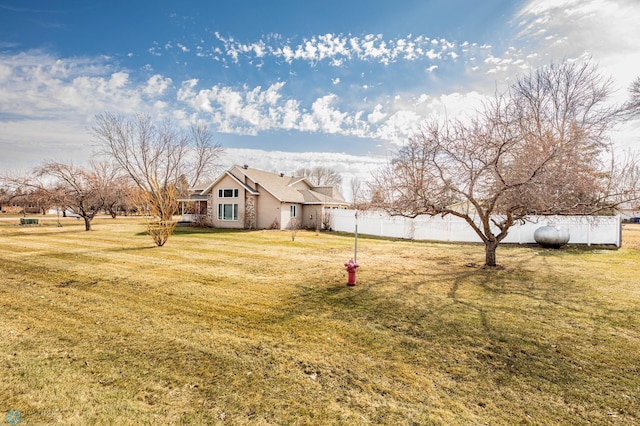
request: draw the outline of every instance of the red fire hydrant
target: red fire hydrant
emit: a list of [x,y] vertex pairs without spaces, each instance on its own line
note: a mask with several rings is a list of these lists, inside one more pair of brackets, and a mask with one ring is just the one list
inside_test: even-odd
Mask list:
[[348,262],[344,264],[348,272],[348,281],[347,285],[351,286],[355,286],[356,284],[356,271],[359,266],[359,265],[355,263],[353,259],[350,259],[349,262]]

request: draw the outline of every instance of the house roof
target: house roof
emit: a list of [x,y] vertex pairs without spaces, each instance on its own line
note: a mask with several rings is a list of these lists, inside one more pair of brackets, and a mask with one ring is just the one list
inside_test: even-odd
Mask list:
[[235,166],[229,171],[237,176],[245,176],[255,185],[256,184],[268,192],[281,202],[302,203],[304,200],[299,191],[292,186],[300,181],[300,178],[286,176],[283,174],[279,174],[256,169]]
[[206,195],[225,177],[229,176],[245,189],[245,190],[254,195],[259,195],[259,193],[256,189],[251,187],[247,185],[241,180],[228,170],[221,174],[218,178],[213,181],[205,188],[200,192],[200,195]]
[[250,193],[254,195],[259,195],[260,191],[264,190],[281,202],[304,204],[322,204],[345,205],[347,204],[341,194],[336,190],[326,191],[326,187],[317,187],[318,190],[332,194],[326,195],[318,191],[314,191],[315,187],[307,178],[303,177],[287,176],[283,174],[274,173],[242,166],[236,165],[224,173],[217,179],[201,192],[202,196],[208,194],[225,176],[229,176]]
[[195,193],[190,194],[186,197],[181,197],[177,199],[177,201],[182,202],[188,202],[203,201],[207,201],[207,197],[206,195],[202,195],[199,193]]
[[299,190],[300,193],[302,193],[304,200],[304,204],[323,204],[345,205],[347,204],[340,194],[334,194],[334,196],[330,196],[313,190]]

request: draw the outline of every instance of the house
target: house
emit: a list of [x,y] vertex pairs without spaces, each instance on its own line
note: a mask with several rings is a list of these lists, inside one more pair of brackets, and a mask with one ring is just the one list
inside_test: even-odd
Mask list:
[[187,222],[198,223],[205,219],[206,219],[207,209],[207,196],[200,193],[209,186],[208,182],[207,184],[189,189],[189,193],[184,197],[178,198],[180,213],[182,218],[182,222]]
[[636,223],[640,222],[640,204],[628,202],[619,206],[619,213],[623,221],[628,222],[636,222]]
[[206,195],[206,213],[209,223],[217,228],[258,229],[281,229],[302,228],[321,229],[330,215],[330,210],[337,208],[347,209],[348,203],[334,186],[315,186],[306,177],[293,177],[237,165],[229,169],[196,195],[201,198]]

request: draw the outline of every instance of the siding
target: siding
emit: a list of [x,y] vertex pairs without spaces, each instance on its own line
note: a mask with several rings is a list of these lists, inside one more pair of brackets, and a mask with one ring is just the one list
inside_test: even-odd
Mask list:
[[[225,176],[211,191],[208,196],[207,214],[211,221],[213,226],[217,228],[229,228],[240,229],[244,228],[245,223],[244,219],[245,213],[245,190],[235,181],[230,176]],[[218,204],[238,204],[238,221],[224,221],[218,220]],[[218,189],[238,189],[238,198],[218,198]]]

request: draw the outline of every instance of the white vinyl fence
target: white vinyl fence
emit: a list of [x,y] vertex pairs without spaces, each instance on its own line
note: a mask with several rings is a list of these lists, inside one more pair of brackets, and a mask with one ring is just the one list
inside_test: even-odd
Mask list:
[[[460,242],[481,242],[480,238],[463,219],[448,215],[444,217],[436,216],[420,216],[416,218],[393,217],[381,211],[357,211],[358,233],[377,236],[392,237],[405,239]],[[524,244],[535,243],[533,236],[536,229],[542,226],[552,225],[568,229],[570,234],[569,244],[604,245],[614,245],[620,248],[621,242],[621,216],[530,216],[524,224],[519,223],[512,226],[503,242]],[[355,210],[345,210],[331,209],[327,214],[331,215],[331,228],[336,231],[354,233],[356,223]]]

